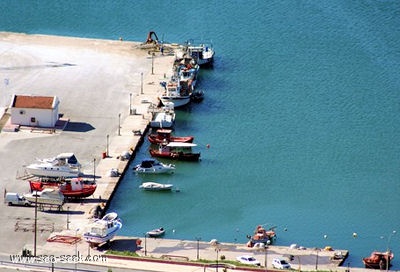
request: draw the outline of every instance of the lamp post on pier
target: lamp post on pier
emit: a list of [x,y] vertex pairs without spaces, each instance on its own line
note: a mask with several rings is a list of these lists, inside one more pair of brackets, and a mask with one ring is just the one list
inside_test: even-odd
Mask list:
[[152,59],[151,57],[152,63],[152,67],[151,70],[152,68],[152,73],[150,74],[154,75],[154,57],[155,55],[156,54],[152,53]]
[[[390,263],[390,254],[391,256],[390,243],[392,238],[396,233],[396,232],[394,229],[388,236],[387,240],[386,257],[386,271],[390,270],[389,269]],[[385,237],[380,237],[383,238]]]
[[107,140],[106,153],[107,158],[108,156],[109,158],[109,134],[107,134],[106,138],[107,136]]
[[265,259],[264,260],[265,271],[267,271],[267,267],[268,261],[267,263],[268,257],[267,259],[268,255],[268,248],[271,242],[269,241],[271,240],[267,240],[266,244],[264,246]]
[[145,244],[144,246],[145,256],[147,256],[147,233],[144,234]]
[[141,72],[141,94],[143,94],[143,72]]
[[216,262],[216,272],[218,272],[218,268],[219,264],[218,261],[219,263],[219,255],[220,247],[219,249],[218,244],[215,249],[217,255]]
[[120,131],[121,127],[120,123],[121,113],[119,113],[118,116],[118,136],[122,136],[121,135]]
[[199,237],[194,238],[197,240],[197,260],[199,260],[199,241],[202,239]]
[[96,181],[96,172],[95,174],[96,166],[96,158],[94,158],[93,161],[93,179],[95,183]]
[[130,93],[129,96],[130,96],[129,101],[129,114],[132,115],[132,93]]

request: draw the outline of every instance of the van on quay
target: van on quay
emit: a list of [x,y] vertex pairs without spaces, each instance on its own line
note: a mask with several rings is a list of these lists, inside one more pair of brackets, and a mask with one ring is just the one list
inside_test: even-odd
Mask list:
[[31,202],[24,198],[26,197],[22,196],[17,193],[13,193],[9,192],[11,193],[6,193],[5,199],[5,203],[6,203],[10,206],[14,205],[25,206],[31,206],[32,204]]

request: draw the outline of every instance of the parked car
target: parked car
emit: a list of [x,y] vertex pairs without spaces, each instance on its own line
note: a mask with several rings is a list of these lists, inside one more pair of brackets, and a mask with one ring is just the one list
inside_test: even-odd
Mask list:
[[246,264],[251,265],[260,266],[260,262],[252,256],[248,255],[242,255],[244,256],[239,256],[236,258],[238,262],[243,263],[241,264]]
[[290,269],[291,267],[291,266],[286,260],[282,259],[273,259],[272,264],[274,268],[281,269]]
[[9,192],[10,193],[6,193],[5,200],[6,203],[10,206],[14,205],[25,206],[30,206],[32,205],[31,202],[26,199],[22,196],[17,193],[13,193]]

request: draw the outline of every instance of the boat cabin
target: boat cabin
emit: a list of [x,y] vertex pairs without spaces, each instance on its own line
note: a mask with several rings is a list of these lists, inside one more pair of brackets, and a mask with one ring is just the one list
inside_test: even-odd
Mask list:
[[192,153],[192,147],[196,147],[198,145],[193,143],[174,142],[171,142],[164,147],[160,145],[160,148],[171,152],[184,153]]

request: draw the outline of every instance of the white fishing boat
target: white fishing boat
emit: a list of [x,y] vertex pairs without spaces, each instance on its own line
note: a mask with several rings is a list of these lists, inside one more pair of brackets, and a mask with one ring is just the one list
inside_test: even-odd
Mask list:
[[171,164],[164,164],[157,160],[152,158],[150,158],[142,160],[142,162],[134,167],[134,171],[137,173],[146,174],[172,174],[175,170],[175,165]]
[[167,105],[172,102],[174,107],[181,107],[187,105],[191,100],[191,92],[188,91],[182,88],[179,83],[175,82],[170,82],[165,86],[165,90],[163,93],[160,97],[160,99],[163,105]]
[[164,184],[153,182],[144,182],[138,187],[147,191],[171,191],[173,187],[173,184]]
[[46,188],[41,191],[33,191],[32,193],[26,194],[23,195],[25,199],[26,199],[32,203],[42,204],[47,205],[56,205],[60,206],[63,205],[64,201],[64,196],[58,189]]
[[118,217],[118,213],[112,212],[105,215],[102,219],[96,220],[87,226],[87,231],[83,235],[84,239],[92,246],[98,246],[104,243],[108,243],[117,233],[122,227],[122,222]]
[[34,163],[27,166],[26,167],[27,172],[32,175],[43,177],[66,177],[64,178],[73,177],[77,177],[81,174],[80,169],[81,169],[81,165],[73,153],[62,153],[52,158],[42,159],[38,159],[39,163]]
[[167,103],[165,103],[163,108],[162,108],[160,112],[156,112],[155,111],[153,120],[149,123],[152,128],[171,128],[174,126],[175,120],[174,103],[170,102]]
[[212,42],[208,41],[195,42],[193,39],[190,39],[184,44],[182,52],[193,58],[196,62],[198,65],[203,66],[212,65],[214,59],[215,51],[214,51]]

